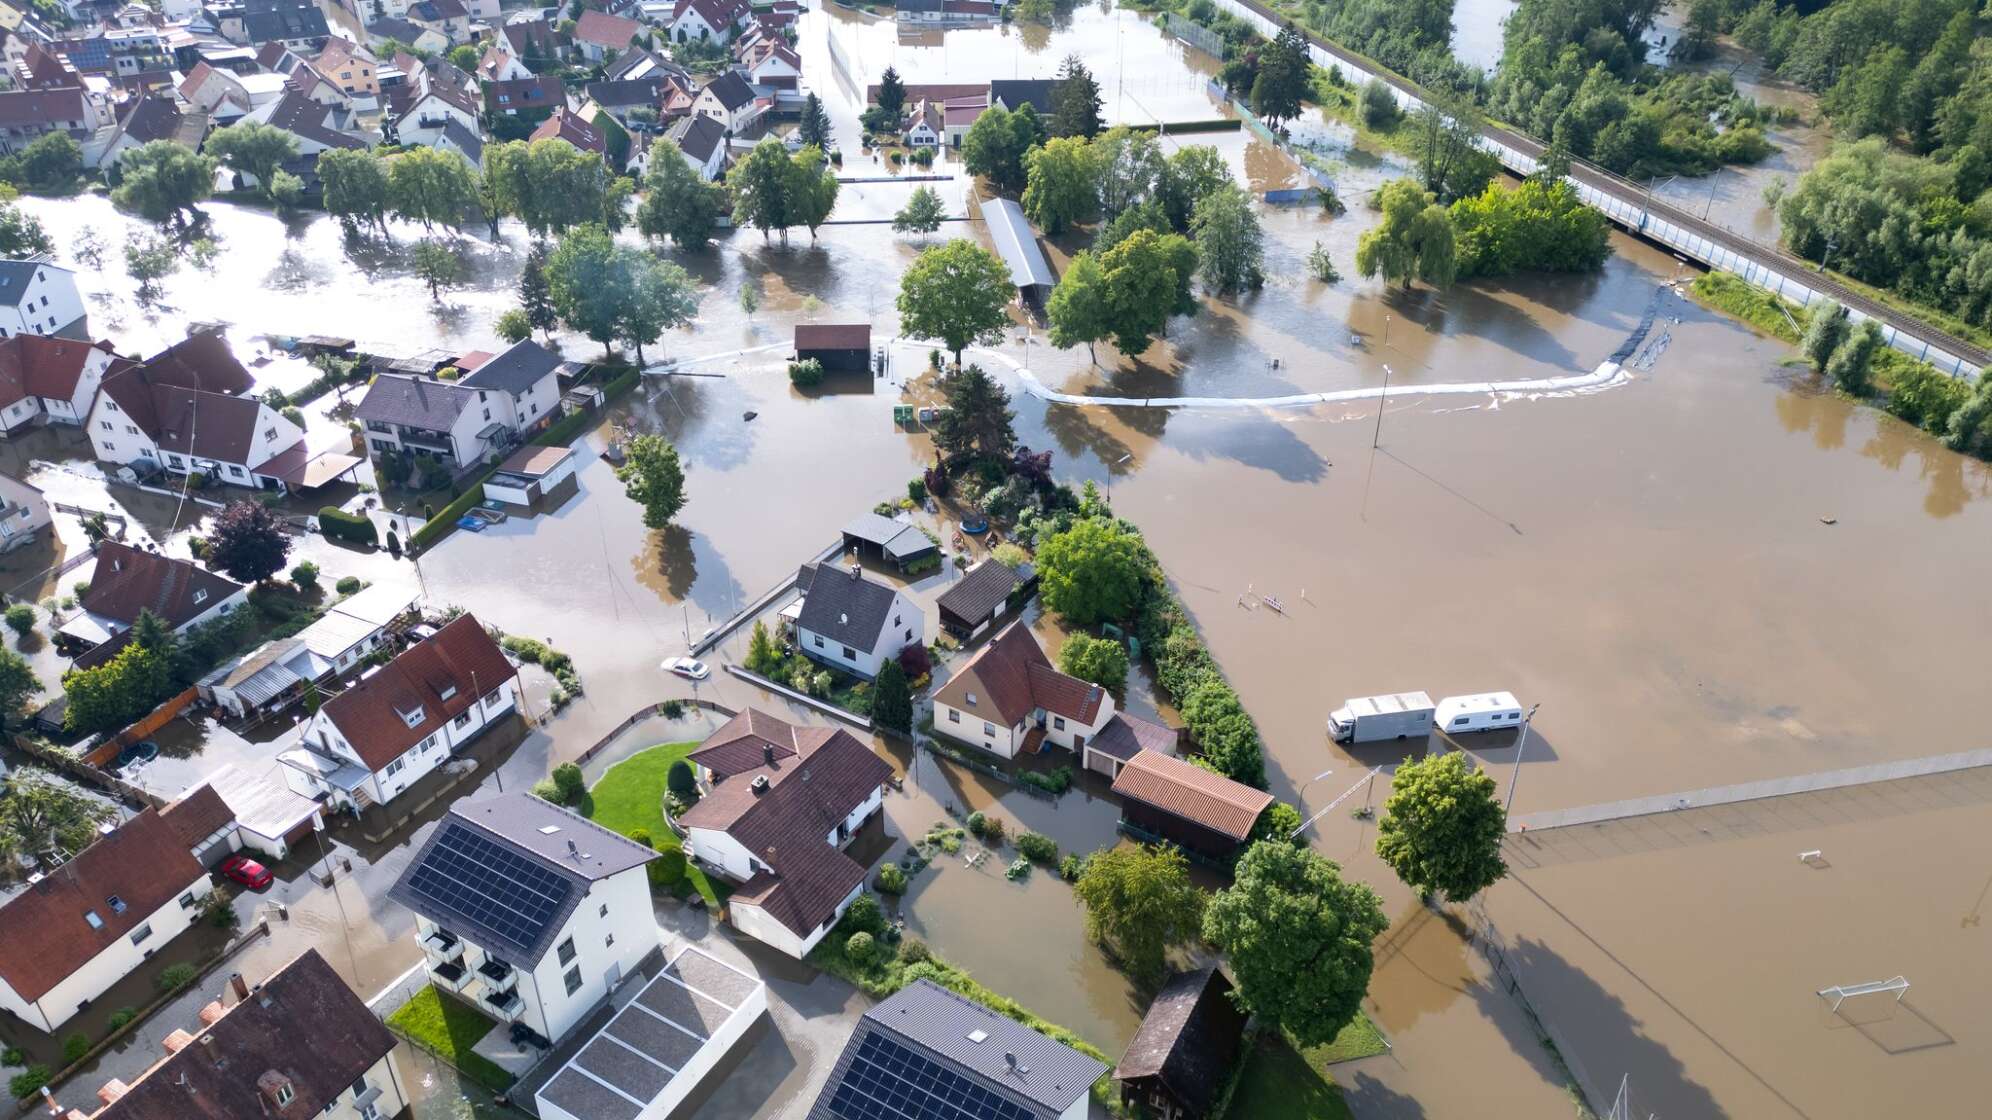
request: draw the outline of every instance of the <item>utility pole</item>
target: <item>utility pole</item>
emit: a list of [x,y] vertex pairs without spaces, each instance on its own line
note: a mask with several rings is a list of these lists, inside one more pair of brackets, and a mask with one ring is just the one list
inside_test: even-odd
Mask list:
[[1517,743],[1517,751],[1504,811],[1504,817],[1512,806],[1529,731],[1533,718],[1540,706],[1540,703],[1532,705],[1525,717]]
[[1389,364],[1383,366],[1385,375],[1383,391],[1380,395],[1375,429],[1373,433],[1372,451],[1367,467],[1360,514],[1360,519],[1366,522],[1367,500],[1374,471],[1374,462],[1380,439],[1380,432],[1384,408],[1387,402],[1387,393],[1392,372]]

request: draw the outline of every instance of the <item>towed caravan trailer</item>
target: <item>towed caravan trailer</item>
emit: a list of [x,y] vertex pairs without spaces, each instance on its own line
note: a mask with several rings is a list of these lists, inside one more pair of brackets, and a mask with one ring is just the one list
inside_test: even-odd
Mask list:
[[1508,692],[1487,693],[1446,697],[1437,703],[1434,723],[1437,728],[1449,734],[1469,733],[1521,726],[1525,714],[1514,696]]

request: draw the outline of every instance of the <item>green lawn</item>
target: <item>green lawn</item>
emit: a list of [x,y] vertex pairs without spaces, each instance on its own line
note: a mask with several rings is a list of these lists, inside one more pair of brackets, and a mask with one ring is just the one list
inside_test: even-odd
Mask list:
[[1356,1017],[1328,1044],[1308,1049],[1303,1053],[1309,1062],[1326,1077],[1328,1065],[1383,1054],[1388,1048],[1381,1032],[1367,1016],[1359,1011]]
[[1276,1034],[1265,1034],[1248,1057],[1227,1116],[1255,1120],[1352,1120],[1352,1114],[1339,1088]]
[[497,1024],[457,1000],[443,995],[431,985],[421,990],[405,1005],[387,1018],[388,1024],[450,1062],[471,1079],[495,1093],[509,1089],[515,1080],[513,1076],[472,1049]]
[[[589,791],[580,808],[584,816],[624,836],[640,829],[648,832],[659,851],[682,846],[665,821],[662,806],[670,765],[687,757],[699,745],[695,740],[653,746],[611,767]],[[727,891],[722,885],[713,883],[697,866],[688,866],[688,881],[711,906],[717,907]]]

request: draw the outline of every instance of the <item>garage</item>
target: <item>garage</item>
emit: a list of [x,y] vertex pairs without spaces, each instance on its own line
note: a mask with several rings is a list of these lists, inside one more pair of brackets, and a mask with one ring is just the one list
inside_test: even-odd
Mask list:
[[862,324],[805,324],[794,327],[796,361],[817,360],[826,372],[867,372],[870,368],[870,325]]

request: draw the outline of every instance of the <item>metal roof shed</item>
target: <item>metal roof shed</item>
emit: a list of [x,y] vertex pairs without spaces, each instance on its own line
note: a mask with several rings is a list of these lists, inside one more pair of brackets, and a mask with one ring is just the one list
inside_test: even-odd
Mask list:
[[868,511],[847,524],[842,531],[846,547],[889,560],[902,570],[915,561],[938,552],[938,546],[916,526]]
[[999,198],[986,198],[981,205],[981,212],[996,250],[1010,271],[1013,282],[1023,294],[1035,294],[1042,297],[1056,284],[1056,279],[1047,260],[1037,242],[1035,233],[1017,202]]

